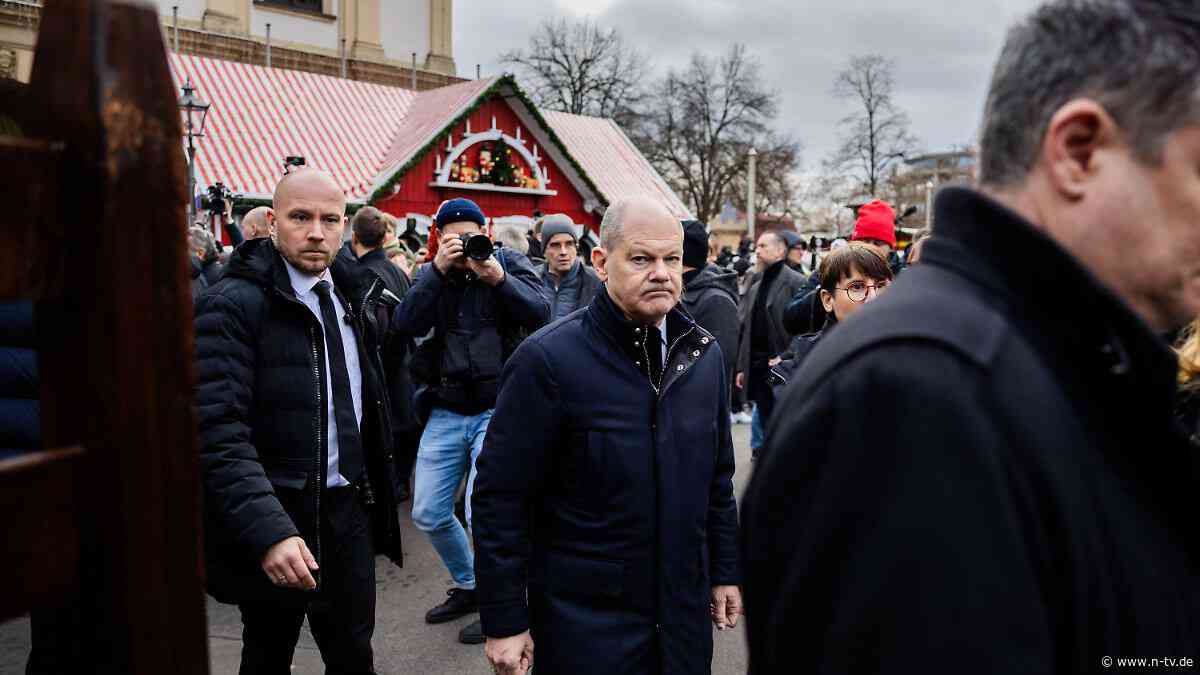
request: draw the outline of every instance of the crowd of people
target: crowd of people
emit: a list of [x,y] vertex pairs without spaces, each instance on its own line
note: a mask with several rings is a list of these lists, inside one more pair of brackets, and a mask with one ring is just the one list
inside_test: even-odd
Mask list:
[[[495,673],[696,674],[709,672],[716,631],[747,623],[751,672],[1094,672],[1121,658],[1149,657],[1166,667],[1193,667],[1200,656],[1200,541],[1193,499],[1200,477],[1200,12],[1191,0],[1051,0],[1011,30],[993,74],[982,122],[978,185],[945,187],[937,197],[933,232],[921,232],[900,255],[892,206],[878,199],[860,207],[852,236],[820,251],[793,231],[763,231],[739,259],[711,245],[705,223],[677,219],[655,201],[631,196],[608,205],[596,240],[564,214],[541,215],[530,233],[492,225],[477,203],[459,198],[442,203],[426,240],[371,206],[346,219],[346,199],[328,173],[296,169],[278,181],[271,205],[245,215],[239,244],[226,256],[203,227],[189,231],[196,330],[196,392],[209,594],[239,606],[244,626],[241,673],[286,674],[306,617],[330,674],[373,674],[376,555],[403,562],[400,515],[404,508],[441,559],[450,584],[446,599],[424,615],[431,625],[479,614],[457,639],[483,647]],[[4,445],[27,442],[37,376],[27,357],[30,311],[4,309],[6,384],[24,397],[4,418]],[[752,478],[739,508],[734,492],[733,424],[752,422]]]

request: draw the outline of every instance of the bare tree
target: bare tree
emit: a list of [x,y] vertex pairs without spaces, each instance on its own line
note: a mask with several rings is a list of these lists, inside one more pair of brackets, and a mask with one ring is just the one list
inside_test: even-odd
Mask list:
[[614,118],[620,123],[628,123],[643,98],[643,83],[651,67],[643,54],[626,43],[615,29],[604,30],[588,18],[571,22],[561,18],[545,20],[531,38],[527,49],[510,51],[501,56],[502,61],[516,68],[529,86],[530,92],[538,106],[569,113]]
[[851,174],[869,195],[877,194],[889,168],[915,149],[917,141],[909,131],[910,121],[906,113],[898,108],[893,99],[894,85],[893,62],[879,55],[853,57],[848,67],[836,75],[832,92],[837,98],[855,102],[857,110],[840,121],[839,125],[843,133],[840,145],[827,162],[827,170]]
[[724,199],[735,197],[731,192],[734,181],[746,171],[747,152],[752,147],[769,151],[769,157],[779,157],[788,166],[777,169],[786,174],[792,170],[799,152],[798,143],[774,136],[767,126],[777,114],[777,94],[764,85],[758,62],[748,55],[743,45],[735,45],[718,60],[696,52],[683,70],[672,70],[655,88],[642,121],[634,131],[635,142],[668,183],[689,202],[696,217],[706,222],[719,212]]

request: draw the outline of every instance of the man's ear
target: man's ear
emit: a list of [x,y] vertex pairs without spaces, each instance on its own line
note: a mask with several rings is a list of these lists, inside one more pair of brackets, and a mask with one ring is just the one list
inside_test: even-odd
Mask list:
[[597,275],[602,282],[608,282],[608,277],[606,267],[608,256],[607,252],[602,247],[597,247],[591,250],[591,258],[593,267]]
[[273,208],[268,208],[264,215],[265,221],[267,225],[268,235],[275,235],[277,227],[276,219],[276,215]]
[[832,294],[828,291],[824,289],[820,289],[820,299],[824,309],[827,314],[834,314],[834,299]]
[[1042,157],[1050,182],[1060,194],[1071,200],[1082,199],[1088,186],[1098,174],[1101,164],[1097,160],[1100,151],[1122,143],[1120,130],[1115,121],[1099,103],[1089,99],[1075,99],[1058,109],[1050,121],[1042,146]]

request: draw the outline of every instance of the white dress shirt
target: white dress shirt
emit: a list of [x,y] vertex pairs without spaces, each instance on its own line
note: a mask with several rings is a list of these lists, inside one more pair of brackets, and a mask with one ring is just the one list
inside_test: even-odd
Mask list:
[[[355,416],[361,430],[362,416],[362,380],[357,343],[352,327],[345,320],[345,310],[334,292],[335,288],[328,268],[319,277],[297,269],[285,260],[288,274],[297,298],[310,309],[322,326],[321,337],[324,342],[325,331],[320,308],[320,296],[313,290],[318,281],[327,281],[331,287],[331,295],[338,321],[348,373]],[[349,481],[339,473],[337,428],[332,390],[331,369],[328,355],[329,351],[326,342],[325,357],[325,367],[327,418],[327,440],[328,454],[326,487],[349,486]]]

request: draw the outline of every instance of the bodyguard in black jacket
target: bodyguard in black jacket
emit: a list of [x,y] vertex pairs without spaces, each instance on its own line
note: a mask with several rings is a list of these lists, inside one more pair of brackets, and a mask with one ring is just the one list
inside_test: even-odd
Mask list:
[[374,552],[401,563],[399,528],[394,499],[391,436],[375,330],[369,317],[384,288],[378,282],[361,288],[351,270],[333,261],[344,225],[344,197],[329,175],[310,169],[289,173],[277,187],[271,219],[272,238],[247,241],[235,250],[223,279],[201,296],[196,309],[197,398],[200,458],[204,481],[209,592],[220,601],[239,603],[245,625],[242,672],[287,673],[302,621],[307,616],[328,668],[339,673],[373,673],[370,639],[374,625]]
[[680,301],[681,306],[699,326],[712,333],[720,345],[725,361],[728,381],[733,382],[737,356],[739,323],[737,273],[708,262],[709,245],[707,228],[701,221],[683,221],[684,233],[683,280],[684,286]]
[[1161,335],[1200,316],[1200,139],[1195,93],[1200,64],[1200,7],[1194,2],[1054,2],[1048,2],[1011,30],[996,67],[981,127],[980,191],[947,187],[937,198],[933,235],[922,248],[921,264],[904,273],[879,300],[842,324],[812,352],[782,404],[796,411],[768,427],[768,450],[743,501],[751,673],[1099,673],[1138,663],[1140,673],[1193,667],[1200,650],[1200,520],[1195,515],[1200,472],[1198,445],[1173,417],[1178,363]]
[[721,628],[735,624],[740,610],[740,576],[736,548],[737,511],[731,481],[734,470],[725,364],[716,340],[674,307],[680,289],[679,223],[654,202],[632,201],[610,205],[602,229],[604,247],[592,255],[607,283],[591,305],[529,337],[506,367],[497,407],[478,466],[474,527],[482,620],[488,640],[487,654],[499,674],[524,673],[532,659],[536,673],[665,675],[709,673],[712,650],[712,623]]

